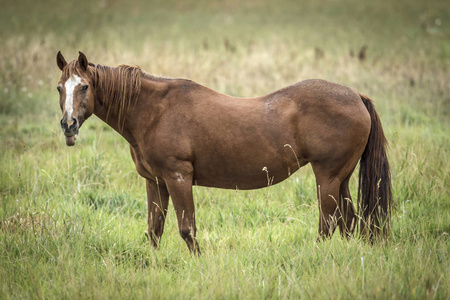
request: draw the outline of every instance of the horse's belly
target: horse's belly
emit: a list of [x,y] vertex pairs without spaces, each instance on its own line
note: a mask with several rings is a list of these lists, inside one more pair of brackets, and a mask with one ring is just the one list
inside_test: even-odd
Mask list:
[[239,189],[243,190],[263,188],[280,182],[286,179],[300,167],[307,162],[301,163],[294,160],[289,162],[283,161],[278,162],[274,161],[224,161],[212,161],[207,167],[200,164],[194,165],[194,185],[230,189]]

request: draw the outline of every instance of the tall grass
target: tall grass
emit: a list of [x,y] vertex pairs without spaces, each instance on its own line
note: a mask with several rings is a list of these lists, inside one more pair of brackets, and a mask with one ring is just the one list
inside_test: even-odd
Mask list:
[[[293,1],[249,1],[244,3],[230,0],[219,3],[204,1],[189,2],[145,1],[131,4],[114,1],[44,2],[20,1],[3,3],[0,13],[0,190],[0,298],[224,298],[416,298],[449,299],[450,242],[449,158],[450,50],[450,11],[446,1],[396,1],[330,1],[297,3]],[[144,182],[135,171],[126,141],[93,116],[82,126],[76,147],[67,148],[59,128],[60,115],[56,90],[59,74],[54,58],[59,49],[70,60],[81,50],[94,62],[108,65],[135,64],[156,75],[189,78],[225,93],[246,97],[261,95],[303,79],[322,78],[350,86],[374,99],[389,142],[395,204],[391,240],[373,247],[357,239],[346,241],[337,234],[329,241],[316,244],[318,217],[314,175],[308,165],[283,183],[266,189],[251,191],[234,191],[194,188],[199,242],[204,254],[199,257],[192,257],[178,234],[175,215],[171,205],[160,251],[151,250],[144,235],[147,209]],[[352,194],[356,197],[356,182],[354,178],[351,183]]]

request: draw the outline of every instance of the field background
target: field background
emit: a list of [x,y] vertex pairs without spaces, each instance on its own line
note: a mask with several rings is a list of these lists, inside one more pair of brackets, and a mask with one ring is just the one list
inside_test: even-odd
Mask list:
[[[450,98],[450,6],[448,1],[361,1],[357,0],[293,1],[137,1],[3,1],[0,11],[0,299],[35,298],[51,299],[78,298],[108,299],[117,298],[228,299],[299,298],[450,299],[450,266],[449,128]],[[59,49],[68,60],[75,59],[81,49],[92,62],[109,65],[131,64],[157,75],[188,78],[224,93],[245,97],[261,95],[304,79],[322,78],[350,86],[374,99],[390,144],[390,159],[396,208],[393,217],[393,231],[389,242],[371,247],[357,238],[350,241],[341,239],[337,231],[331,241],[316,243],[318,220],[314,177],[308,165],[282,184],[257,191],[235,191],[195,188],[198,238],[204,255],[192,258],[178,233],[175,215],[171,205],[160,251],[151,250],[145,238],[146,220],[145,184],[135,171],[126,141],[94,116],[83,125],[75,147],[67,148],[59,126],[60,113],[56,88],[60,73],[54,60]],[[355,197],[357,188],[355,175],[350,186]]]

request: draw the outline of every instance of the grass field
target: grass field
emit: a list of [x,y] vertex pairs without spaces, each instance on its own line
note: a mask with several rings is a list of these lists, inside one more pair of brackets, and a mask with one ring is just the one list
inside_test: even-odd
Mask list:
[[[133,4],[117,1],[7,1],[0,8],[0,228],[0,299],[129,298],[168,299],[264,299],[268,298],[309,299],[450,299],[450,165],[449,126],[450,114],[450,7],[447,1],[332,1],[141,1]],[[68,60],[75,59],[81,49],[93,62],[108,65],[131,64],[157,75],[188,78],[224,93],[245,97],[262,95],[303,79],[320,78],[350,86],[374,99],[389,141],[395,206],[392,235],[387,242],[371,246],[356,238],[349,241],[341,239],[338,233],[329,241],[317,243],[318,212],[314,177],[308,165],[280,185],[254,191],[232,191],[202,188],[194,188],[199,243],[203,253],[200,257],[192,257],[178,233],[175,214],[171,205],[160,251],[151,250],[144,236],[147,209],[144,180],[136,174],[126,141],[93,116],[82,128],[75,147],[67,148],[59,126],[60,113],[56,88],[60,73],[54,60],[59,49]],[[355,175],[350,185],[356,199],[357,181]]]

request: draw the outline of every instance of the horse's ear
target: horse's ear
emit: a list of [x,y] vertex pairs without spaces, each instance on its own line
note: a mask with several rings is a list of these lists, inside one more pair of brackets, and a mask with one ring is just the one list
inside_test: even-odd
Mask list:
[[62,54],[61,55],[61,51],[59,51],[56,58],[57,64],[61,71],[63,70],[63,69],[67,64],[67,63]]
[[79,65],[83,70],[87,70],[88,65],[88,61],[85,55],[80,51],[79,50],[79,54],[78,61]]

